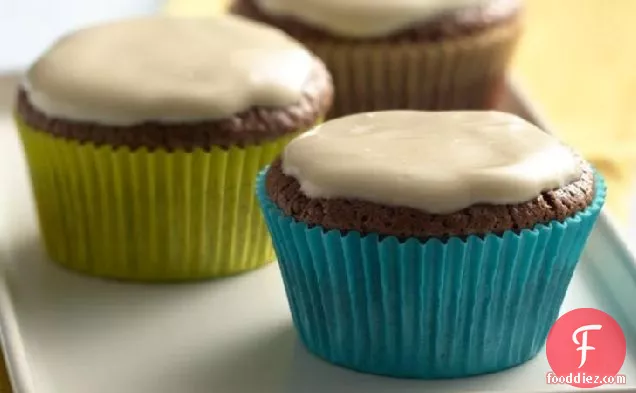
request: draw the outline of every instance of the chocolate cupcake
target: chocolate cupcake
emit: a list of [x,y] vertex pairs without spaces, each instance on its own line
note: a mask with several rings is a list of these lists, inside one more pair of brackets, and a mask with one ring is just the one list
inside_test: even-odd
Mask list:
[[324,61],[333,76],[336,94],[334,104],[330,117],[338,117],[359,112],[398,109],[443,110],[472,109],[489,109],[495,107],[504,86],[506,70],[521,31],[521,0],[427,0],[423,1],[401,0],[392,1],[378,0],[233,0],[231,12],[281,28],[304,44]]
[[390,111],[353,115],[328,122],[291,141],[280,158],[260,176],[257,191],[273,239],[293,318],[301,339],[309,351],[330,362],[364,372],[411,378],[451,378],[495,372],[527,362],[539,352],[557,316],[575,267],[605,199],[604,180],[574,152],[549,135],[514,115],[497,112],[440,112]]
[[51,259],[68,268],[98,276],[139,280],[180,280],[222,276],[253,269],[273,260],[271,242],[254,197],[256,174],[276,156],[291,137],[317,124],[328,110],[332,97],[331,79],[324,65],[295,41],[278,30],[237,17],[228,16],[208,19],[150,17],[118,21],[81,30],[60,39],[29,69],[18,93],[16,119],[26,154],[44,242]]

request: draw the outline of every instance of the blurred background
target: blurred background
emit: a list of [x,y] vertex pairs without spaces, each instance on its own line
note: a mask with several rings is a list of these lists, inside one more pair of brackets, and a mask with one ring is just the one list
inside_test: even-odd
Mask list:
[[636,24],[632,22],[636,9],[636,0],[529,0],[527,8],[527,26],[525,36],[517,53],[514,68],[528,94],[560,137],[577,148],[602,171],[610,182],[608,206],[621,225],[636,221],[634,213],[634,162],[636,151],[636,50],[632,40],[636,33]]

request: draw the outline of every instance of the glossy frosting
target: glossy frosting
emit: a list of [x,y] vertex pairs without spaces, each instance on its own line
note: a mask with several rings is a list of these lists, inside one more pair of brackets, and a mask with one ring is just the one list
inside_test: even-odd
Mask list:
[[254,0],[261,10],[271,15],[282,16],[291,16],[310,24],[324,29],[330,32],[344,36],[365,38],[386,35],[408,27],[416,23],[421,23],[445,13],[465,7],[481,6],[494,0]]
[[223,16],[214,18],[183,18],[149,17],[125,20],[81,30],[59,39],[28,71],[24,85],[32,105],[49,116],[116,125],[128,125],[149,121],[192,121],[225,118],[255,106],[285,106],[298,102],[313,65],[313,58],[301,45],[278,30],[233,16]]
[[301,186],[301,191],[311,198],[342,198],[362,200],[390,206],[410,207],[434,214],[448,214],[476,204],[517,204],[536,198],[541,192],[561,187],[579,178],[581,171],[578,161],[571,151],[554,138],[519,117],[502,112],[443,112],[387,111],[353,115],[330,121],[294,139],[284,150],[282,163],[283,173],[297,179]]

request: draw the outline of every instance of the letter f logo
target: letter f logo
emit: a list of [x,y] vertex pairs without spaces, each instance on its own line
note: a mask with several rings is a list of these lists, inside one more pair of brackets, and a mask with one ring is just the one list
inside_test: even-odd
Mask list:
[[[585,363],[586,359],[587,351],[595,350],[595,348],[587,345],[588,341],[588,331],[593,330],[601,330],[602,325],[586,325],[582,326],[575,330],[572,336],[572,339],[575,344],[580,345],[577,349],[577,351],[581,351],[581,362],[578,368],[580,369]],[[582,333],[582,338],[581,342],[577,339],[578,333]]]

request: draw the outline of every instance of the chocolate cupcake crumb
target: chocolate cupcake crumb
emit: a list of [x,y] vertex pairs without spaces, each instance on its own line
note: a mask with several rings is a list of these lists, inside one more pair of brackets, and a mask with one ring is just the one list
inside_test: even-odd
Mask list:
[[500,234],[509,230],[519,231],[555,220],[562,221],[587,208],[593,200],[595,193],[594,173],[590,165],[578,156],[581,165],[582,173],[579,179],[561,188],[544,192],[534,199],[526,202],[514,205],[475,205],[451,214],[431,214],[413,208],[387,206],[365,201],[339,198],[328,199],[307,197],[300,189],[300,185],[296,179],[283,173],[281,160],[277,159],[271,166],[266,177],[266,188],[269,198],[287,215],[310,226],[321,226],[328,230],[354,231],[364,234],[377,233],[383,236],[394,236],[402,240],[414,237],[423,240],[431,238],[445,239],[451,236],[464,237],[472,235]]
[[39,132],[46,132],[56,137],[101,146],[106,145],[114,148],[127,147],[133,150],[144,148],[151,150],[162,149],[169,151],[179,150],[190,151],[199,148],[207,151],[213,146],[228,148],[232,146],[245,147],[276,139],[281,136],[311,127],[326,114],[333,100],[333,89],[331,77],[322,62],[316,60],[310,77],[305,85],[301,100],[296,104],[283,108],[255,107],[226,119],[181,123],[149,122],[131,126],[115,126],[50,117],[40,111],[32,105],[25,90],[19,89],[17,100],[17,112],[21,120]]

